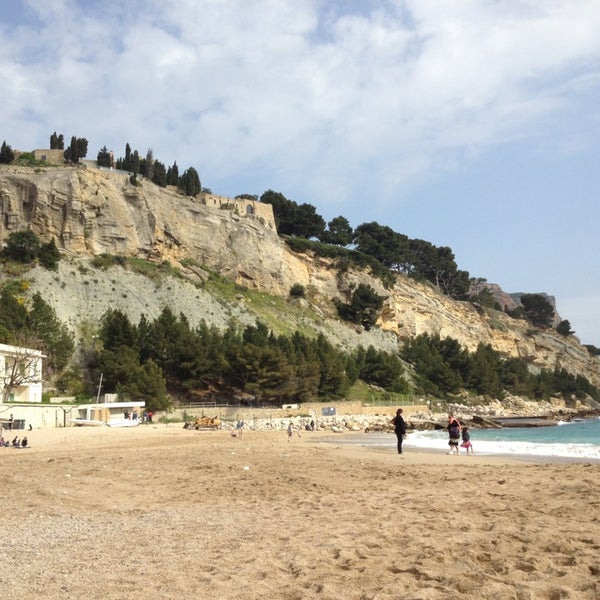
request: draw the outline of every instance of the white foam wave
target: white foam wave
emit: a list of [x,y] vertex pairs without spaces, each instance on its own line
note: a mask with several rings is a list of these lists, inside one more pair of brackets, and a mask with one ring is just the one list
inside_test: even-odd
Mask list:
[[[505,455],[538,456],[600,460],[600,446],[588,443],[551,443],[541,442],[472,440],[475,453],[488,455],[493,454]],[[409,434],[406,443],[406,447],[412,446],[417,448],[447,450],[447,434],[438,432],[416,432]]]
[[[600,445],[591,443],[550,442],[511,440],[484,440],[476,438],[472,440],[475,453],[482,455],[501,455],[550,457],[574,459],[600,460]],[[415,431],[408,434],[405,444],[406,449],[415,448],[437,451],[445,454],[448,450],[448,437],[446,431]],[[394,435],[378,433],[376,434],[366,434],[362,436],[336,437],[335,440],[343,443],[388,448],[393,451],[396,445],[396,439]]]

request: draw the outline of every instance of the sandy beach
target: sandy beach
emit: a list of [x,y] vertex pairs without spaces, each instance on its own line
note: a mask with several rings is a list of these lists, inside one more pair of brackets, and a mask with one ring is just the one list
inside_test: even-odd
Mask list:
[[285,432],[245,432],[242,438],[233,438],[225,431],[203,432],[185,430],[175,425],[156,425],[125,429],[77,428],[27,431],[32,449],[0,448],[2,490],[0,576],[4,594],[21,598],[91,598],[328,599],[514,599],[523,600],[596,599],[600,597],[600,532],[598,487],[600,464],[525,463],[514,459],[407,452],[403,455],[351,445],[319,442],[323,435],[309,432],[288,441]]

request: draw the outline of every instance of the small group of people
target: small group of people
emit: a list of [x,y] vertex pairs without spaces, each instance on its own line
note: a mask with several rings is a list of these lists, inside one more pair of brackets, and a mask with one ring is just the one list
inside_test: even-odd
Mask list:
[[12,446],[14,448],[25,448],[29,447],[28,440],[26,436],[21,439],[16,435],[11,442],[3,438],[5,437],[0,437],[0,447],[8,447]]
[[[292,439],[295,428],[292,421],[290,421],[290,422],[287,429],[288,442]],[[301,437],[301,431],[298,427],[297,432],[298,437]]]
[[[298,437],[301,437],[301,426],[295,427],[292,421],[288,425],[287,430],[288,442],[292,439],[294,431],[298,432],[297,433]],[[305,424],[304,429],[307,431],[315,431],[316,426],[314,419],[311,419],[310,423]]]
[[[452,415],[449,415],[447,428],[449,436],[448,444],[450,448],[448,454],[459,454],[459,447],[466,449],[467,454],[474,454],[473,446],[470,440],[469,428],[461,425],[458,419]],[[407,428],[406,423],[403,417],[403,410],[398,408],[394,417],[391,421],[397,440],[397,450],[398,454],[403,454],[403,442],[407,436]]]
[[449,437],[448,446],[449,444],[450,449],[448,453],[450,455],[454,454],[458,455],[460,451],[460,447],[465,448],[467,454],[473,454],[474,452],[470,438],[469,427],[461,425],[457,418],[452,415],[448,415],[448,426],[447,426]]

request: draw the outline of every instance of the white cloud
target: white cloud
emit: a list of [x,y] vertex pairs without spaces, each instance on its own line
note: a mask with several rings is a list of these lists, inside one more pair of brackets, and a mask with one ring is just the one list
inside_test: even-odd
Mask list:
[[[7,81],[17,60],[21,75],[13,92],[13,122],[19,127],[16,105],[24,103],[67,126],[87,128],[87,136],[98,143],[123,144],[130,137],[143,145],[154,145],[156,154],[184,151],[218,177],[234,176],[237,168],[267,160],[296,186],[309,172],[324,185],[330,175],[337,186],[346,178],[350,190],[366,161],[383,191],[420,174],[414,166],[444,164],[446,152],[473,152],[500,141],[521,137],[569,98],[564,71],[572,68],[574,81],[598,83],[593,65],[600,52],[600,6],[591,2],[516,3],[411,1],[385,11],[378,3],[358,13],[344,15],[341,4],[322,3],[327,12],[319,14],[320,3],[256,2],[189,2],[130,3],[126,20],[114,12],[102,13],[75,8],[76,2],[30,2],[44,26],[30,33],[35,42],[31,56],[28,43],[15,52],[15,42],[5,30],[13,56],[4,57],[0,72]],[[90,110],[100,110],[105,106],[111,119],[90,119]]]

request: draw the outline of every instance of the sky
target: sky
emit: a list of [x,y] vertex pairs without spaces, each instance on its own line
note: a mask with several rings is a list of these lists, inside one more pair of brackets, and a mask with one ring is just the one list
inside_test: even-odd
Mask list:
[[559,315],[568,321],[582,343],[600,346],[600,0],[131,0],[0,0],[0,138],[19,151],[48,147],[52,132],[88,139],[88,158],[95,158],[103,145],[123,157],[127,142],[144,156],[149,148],[162,164],[196,168],[204,186],[221,195],[258,194],[271,189],[300,204],[312,204],[327,222],[342,214],[353,227],[373,221],[413,238],[452,248],[458,267],[509,292],[547,293],[555,297]]

